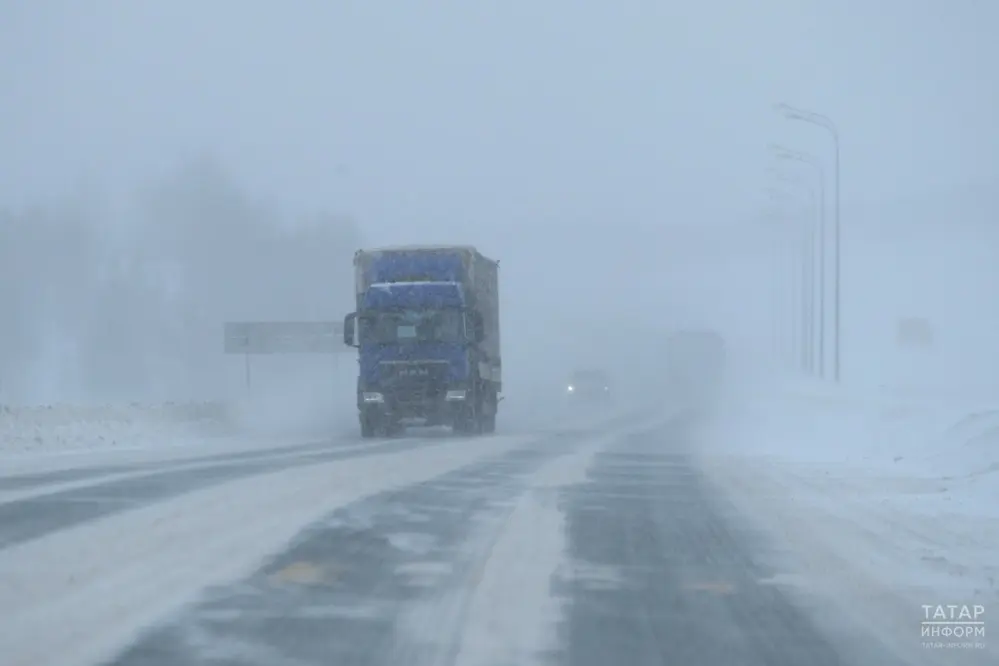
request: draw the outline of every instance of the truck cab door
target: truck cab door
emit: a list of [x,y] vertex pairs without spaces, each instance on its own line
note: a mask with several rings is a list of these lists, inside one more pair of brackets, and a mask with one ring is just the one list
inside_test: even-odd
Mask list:
[[471,341],[477,344],[481,343],[485,338],[484,321],[480,312],[472,310],[474,311],[469,311],[469,317],[468,322],[470,329],[468,332]]

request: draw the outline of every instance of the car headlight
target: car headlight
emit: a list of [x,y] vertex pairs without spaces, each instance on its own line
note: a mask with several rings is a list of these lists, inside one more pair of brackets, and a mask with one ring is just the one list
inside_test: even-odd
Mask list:
[[568,385],[567,388],[567,392],[571,393],[575,390],[573,385]]

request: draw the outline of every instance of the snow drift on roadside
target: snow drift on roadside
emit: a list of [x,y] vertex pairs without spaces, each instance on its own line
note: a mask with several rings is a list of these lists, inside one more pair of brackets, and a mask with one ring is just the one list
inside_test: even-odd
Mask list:
[[0,405],[0,453],[32,453],[53,451],[104,449],[171,442],[183,437],[206,436],[220,432],[227,419],[227,406],[217,402],[184,403],[96,405],[59,404],[35,406],[20,406]]
[[884,391],[866,396],[844,392],[784,391],[773,385],[730,405],[704,430],[699,453],[707,477],[742,510],[744,515],[769,534],[776,551],[785,557],[777,566],[785,573],[782,579],[799,593],[825,595],[857,621],[881,628],[882,635],[911,663],[954,656],[952,652],[923,650],[919,629],[921,604],[994,604],[999,596],[999,566],[994,557],[999,547],[999,417],[978,405],[962,410],[954,398],[904,397]]
[[850,390],[816,382],[764,382],[751,388],[743,387],[727,400],[718,418],[705,429],[714,447],[722,447],[729,452],[868,469],[876,468],[920,476],[972,473],[999,461],[999,452],[980,445],[984,437],[994,431],[999,435],[999,400],[980,395],[962,396],[907,392],[891,387],[863,391]]
[[274,373],[263,363],[257,363],[252,384],[235,393],[227,400],[192,402],[105,404],[94,405],[62,404],[31,406],[0,406],[0,453],[32,455],[73,452],[92,453],[141,449],[194,448],[209,451],[221,446],[223,439],[271,443],[275,445],[300,443],[307,437],[337,437],[347,434],[356,423],[355,405],[353,368],[312,367],[312,373]]

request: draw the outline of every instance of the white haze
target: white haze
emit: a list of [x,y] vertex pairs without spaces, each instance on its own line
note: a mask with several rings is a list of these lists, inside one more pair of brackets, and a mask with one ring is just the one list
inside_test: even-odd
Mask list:
[[[843,379],[868,384],[914,383],[991,389],[999,370],[993,331],[998,321],[999,237],[997,94],[999,7],[993,3],[737,1],[695,3],[619,2],[253,2],[0,0],[0,307],[0,399],[19,401],[154,399],[240,395],[243,361],[221,356],[221,322],[233,319],[338,319],[351,308],[350,255],[359,246],[410,243],[470,243],[501,261],[505,389],[512,410],[555,393],[573,365],[607,365],[623,383],[654,380],[667,331],[683,326],[714,327],[725,333],[736,352],[769,368],[775,319],[773,245],[782,241],[762,190],[774,185],[766,145],[775,142],[821,156],[832,173],[832,145],[821,129],[779,119],[771,106],[782,100],[833,116],[842,131]],[[354,360],[346,355],[336,362],[324,357],[254,360],[253,389],[270,397],[274,411],[352,407]],[[932,319],[938,346],[915,355],[896,348],[894,322],[907,315]]]

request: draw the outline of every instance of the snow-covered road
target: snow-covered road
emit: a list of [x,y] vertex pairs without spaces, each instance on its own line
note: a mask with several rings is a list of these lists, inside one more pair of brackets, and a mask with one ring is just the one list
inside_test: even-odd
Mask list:
[[[981,573],[990,571],[996,536],[994,518],[935,514],[933,507],[907,504],[902,491],[925,489],[915,474],[862,476],[846,463],[837,466],[759,446],[767,419],[709,424],[657,409],[578,421],[574,426],[474,439],[417,436],[383,442],[329,441],[223,451],[195,458],[119,457],[116,463],[22,470],[0,476],[0,649],[2,666],[161,666],[209,664],[405,664],[443,666],[660,664],[665,663],[882,666],[996,663],[988,649],[927,649],[920,637],[921,604],[969,603],[992,609],[994,591],[980,589]],[[958,587],[946,571],[933,578],[920,573],[945,567],[958,560],[972,583]],[[844,452],[839,462],[858,456],[884,454],[873,449]],[[804,437],[786,428],[769,436]]]

